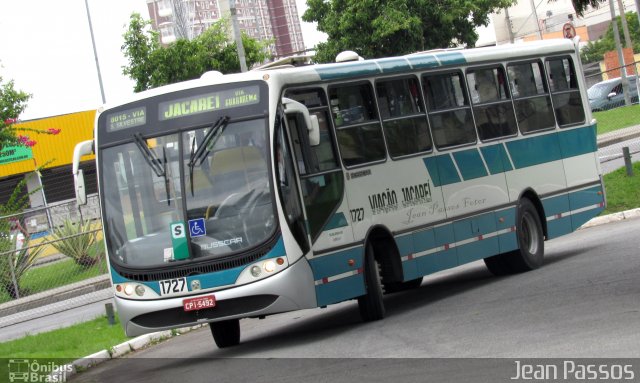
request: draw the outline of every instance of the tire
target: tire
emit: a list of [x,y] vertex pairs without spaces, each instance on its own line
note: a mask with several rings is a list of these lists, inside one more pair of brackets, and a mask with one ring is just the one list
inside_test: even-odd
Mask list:
[[238,345],[240,340],[240,330],[239,319],[234,319],[218,322],[214,322],[209,324],[214,340],[218,348],[225,348]]
[[485,264],[491,273],[497,276],[519,273],[529,271],[538,268],[542,265],[544,256],[544,238],[542,226],[538,212],[532,202],[526,198],[522,198],[518,205],[516,217],[516,233],[518,245],[518,249],[513,251],[501,254],[484,259]]
[[359,311],[363,321],[368,322],[383,319],[385,315],[385,309],[383,299],[383,293],[380,274],[380,267],[378,263],[375,259],[372,244],[367,243],[364,264],[364,275],[366,294],[358,298]]
[[423,277],[403,282],[393,282],[384,284],[384,293],[386,294],[403,291],[414,289],[420,287],[423,280]]

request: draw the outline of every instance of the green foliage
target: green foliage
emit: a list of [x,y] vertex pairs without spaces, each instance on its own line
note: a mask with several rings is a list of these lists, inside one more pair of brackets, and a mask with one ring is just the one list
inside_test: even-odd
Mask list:
[[316,60],[320,62],[333,62],[338,53],[345,50],[352,50],[366,58],[374,58],[405,54],[428,49],[452,47],[459,45],[474,46],[478,38],[475,28],[480,25],[488,25],[490,13],[513,4],[514,0],[443,0],[439,1],[425,0],[392,0],[388,1],[372,0],[307,0],[308,9],[302,17],[305,22],[318,22],[318,29],[328,35],[327,42],[316,45]]
[[638,124],[638,116],[640,116],[640,105],[635,105],[620,107],[604,111],[594,112],[593,116],[597,121],[597,134],[601,134],[633,126]]
[[[606,2],[608,0],[572,0],[573,5],[577,15],[582,16],[589,6],[593,7],[594,8],[598,8],[601,4]],[[555,1],[557,0],[549,0],[549,2]]]
[[91,222],[88,221],[84,224],[75,224],[66,219],[62,226],[54,229],[52,233],[52,246],[61,253],[73,259],[79,266],[88,267],[92,266],[99,261],[101,254],[92,254],[92,249],[95,248],[96,240],[96,233],[91,231]]
[[640,207],[640,162],[635,162],[633,165],[634,176],[630,177],[626,176],[626,168],[623,167],[611,173],[604,175],[604,179],[607,201],[607,208],[602,214],[609,214],[623,211]]
[[3,78],[0,76],[0,151],[4,146],[18,145],[19,142],[12,124],[24,110],[31,95],[22,91],[15,89],[14,81],[3,82]]
[[[607,30],[600,40],[590,42],[581,50],[581,58],[584,63],[598,62],[603,60],[604,53],[616,49],[613,31],[613,24],[610,24]],[[634,50],[636,52],[640,51],[640,31],[638,19],[636,13],[627,13],[625,14]],[[620,32],[622,45],[624,46],[624,40],[622,36],[621,18],[618,16],[616,20]]]
[[[123,73],[135,81],[134,91],[137,92],[167,84],[198,78],[205,72],[211,70],[217,70],[223,73],[233,73],[240,72],[240,66],[235,42],[229,39],[229,21],[225,19],[219,21],[193,40],[180,39],[167,46],[160,46],[158,33],[149,29],[150,21],[144,21],[139,14],[133,13],[130,18],[129,30],[124,34],[124,42],[122,49],[129,62],[127,66],[123,67]],[[269,58],[267,48],[271,41],[258,41],[243,34],[242,39],[248,66],[262,62]]]

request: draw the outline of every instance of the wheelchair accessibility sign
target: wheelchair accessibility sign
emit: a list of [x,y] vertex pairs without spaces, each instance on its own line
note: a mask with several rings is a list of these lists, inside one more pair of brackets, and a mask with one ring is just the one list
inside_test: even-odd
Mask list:
[[206,229],[205,222],[204,218],[200,218],[198,219],[193,219],[188,221],[190,235],[192,238],[206,235]]

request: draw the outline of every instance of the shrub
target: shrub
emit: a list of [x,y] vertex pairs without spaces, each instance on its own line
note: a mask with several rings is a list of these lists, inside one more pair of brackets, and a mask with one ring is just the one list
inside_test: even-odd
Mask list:
[[96,247],[96,233],[91,231],[91,223],[87,222],[83,224],[75,224],[66,219],[62,226],[54,229],[52,235],[54,241],[51,245],[61,253],[73,259],[79,265],[85,267],[90,267],[96,264],[99,260],[100,252],[94,250]]
[[30,242],[28,238],[24,241],[22,248],[14,253],[10,252],[16,249],[17,238],[13,239],[3,236],[0,240],[0,285],[9,295],[13,299],[26,295],[22,290],[16,291],[16,287],[13,280],[11,270],[11,266],[13,266],[13,274],[19,290],[20,280],[27,270],[32,267],[35,261],[43,249],[42,246],[28,249]]

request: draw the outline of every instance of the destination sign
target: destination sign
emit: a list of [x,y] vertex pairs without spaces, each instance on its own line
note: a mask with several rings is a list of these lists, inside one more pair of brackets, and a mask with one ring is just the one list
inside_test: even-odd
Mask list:
[[107,131],[111,132],[139,126],[146,124],[146,107],[137,107],[139,108],[132,109],[110,114],[108,114],[106,118],[107,126]]
[[202,113],[256,104],[259,102],[259,86],[248,86],[244,87],[217,92],[208,93],[190,97],[163,102],[159,104],[159,121],[190,116]]

